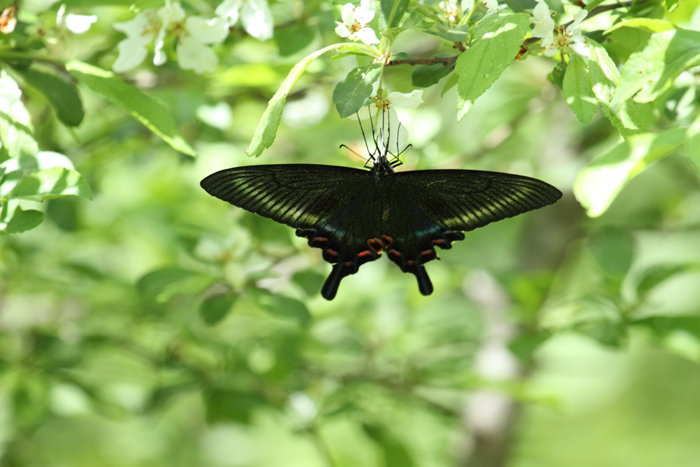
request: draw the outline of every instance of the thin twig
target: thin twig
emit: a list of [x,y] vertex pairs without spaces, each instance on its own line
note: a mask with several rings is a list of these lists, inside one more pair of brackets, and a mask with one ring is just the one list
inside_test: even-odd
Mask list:
[[448,66],[454,64],[459,56],[457,55],[453,56],[447,57],[440,57],[420,58],[412,59],[392,60],[387,63],[388,66],[405,64],[412,65],[426,65],[443,64],[444,66]]

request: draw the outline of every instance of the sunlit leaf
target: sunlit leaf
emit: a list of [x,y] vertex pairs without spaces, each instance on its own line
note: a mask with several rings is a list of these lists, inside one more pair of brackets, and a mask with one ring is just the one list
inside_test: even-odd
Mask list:
[[354,114],[364,105],[367,99],[371,95],[373,83],[379,78],[381,67],[375,64],[364,67],[359,67],[352,70],[342,82],[338,83],[333,93],[333,101],[336,105],[340,117],[344,118]]
[[618,108],[627,100],[633,97],[639,102],[650,102],[655,99],[671,85],[673,81],[682,71],[700,64],[700,32],[684,30],[669,30],[652,35],[644,49],[631,55],[623,68],[618,88],[614,96],[612,104],[614,108]]
[[620,78],[619,72],[615,64],[608,54],[605,48],[591,39],[590,46],[591,55],[588,63],[593,92],[604,114],[623,136],[640,132],[652,123],[653,116],[648,105],[636,103],[630,99],[621,104],[618,109],[613,109],[610,104]]
[[43,222],[44,216],[44,212],[33,210],[27,210],[25,211],[18,207],[17,207],[11,220],[7,224],[4,230],[4,233],[13,234],[24,232],[35,228]]
[[582,58],[577,55],[572,55],[566,70],[563,81],[562,88],[567,103],[576,116],[580,123],[585,124],[589,122],[595,114],[597,107],[597,102],[593,92],[591,80],[586,62]]
[[668,155],[684,143],[686,130],[685,128],[662,131],[664,132],[633,135],[609,152],[598,158],[580,172],[573,186],[575,196],[590,217],[597,217],[604,213],[618,194],[630,180],[640,173],[653,162]]
[[337,50],[348,44],[332,44],[309,55],[295,65],[290,72],[277,91],[268,103],[268,107],[263,114],[254,134],[250,145],[246,151],[250,157],[255,157],[261,155],[264,149],[269,148],[274,141],[281,118],[284,105],[287,96],[298,79],[312,61],[328,51]]
[[654,33],[675,29],[678,27],[667,21],[650,18],[632,18],[627,20],[617,23],[610,28],[606,30],[603,34],[607,35],[616,30],[623,27],[641,29]]
[[458,88],[459,92],[458,111],[458,120],[462,119],[473,105],[474,101],[486,91],[516,57],[526,34],[530,28],[529,15],[522,13],[515,14],[495,15],[483,19],[472,31],[473,38],[470,48],[461,54],[457,61],[455,71],[459,76]]
[[178,151],[191,156],[195,156],[196,152],[180,135],[172,112],[158,100],[145,94],[138,89],[128,84],[115,74],[73,59],[66,64],[66,69],[80,82],[96,93],[113,103],[118,105],[125,111],[138,120],[172,147]]
[[35,172],[21,178],[10,192],[5,196],[9,199],[18,198],[38,201],[65,196],[76,196],[91,200],[92,198],[92,193],[85,179],[77,171],[64,168],[65,167],[55,167]]

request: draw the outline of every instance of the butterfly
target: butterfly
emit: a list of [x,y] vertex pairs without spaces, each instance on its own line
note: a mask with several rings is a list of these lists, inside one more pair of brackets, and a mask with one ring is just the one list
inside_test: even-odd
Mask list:
[[383,251],[403,271],[416,275],[420,292],[429,296],[434,288],[423,265],[438,257],[435,248],[450,249],[453,242],[464,240],[464,232],[552,204],[563,195],[558,189],[538,179],[504,173],[469,170],[428,170],[397,172],[393,169],[401,164],[399,157],[388,150],[388,140],[381,151],[373,127],[374,152],[368,151],[372,165],[369,171],[338,166],[303,164],[261,165],[225,169],[202,179],[201,185],[209,194],[243,209],[297,229],[296,236],[308,238],[308,245],[322,249],[323,259],[334,266],[320,292],[328,301],[333,299],[343,278],[357,272],[363,264],[378,259]]

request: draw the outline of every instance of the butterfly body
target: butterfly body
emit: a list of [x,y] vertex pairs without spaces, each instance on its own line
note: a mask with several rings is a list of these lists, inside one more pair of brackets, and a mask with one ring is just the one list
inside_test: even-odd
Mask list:
[[322,289],[322,295],[329,300],[335,298],[341,279],[356,272],[362,264],[378,259],[383,252],[404,272],[416,275],[420,292],[425,296],[433,292],[433,286],[423,265],[438,257],[435,248],[450,249],[452,242],[465,239],[462,231],[468,231],[498,220],[551,204],[562,196],[557,189],[537,179],[501,173],[461,170],[440,170],[397,172],[384,155],[379,155],[369,171],[334,166],[299,164],[253,166],[228,169],[210,175],[201,182],[202,187],[212,195],[244,209],[295,228],[298,236],[307,238],[309,245],[321,249],[325,261],[333,264],[333,269]]

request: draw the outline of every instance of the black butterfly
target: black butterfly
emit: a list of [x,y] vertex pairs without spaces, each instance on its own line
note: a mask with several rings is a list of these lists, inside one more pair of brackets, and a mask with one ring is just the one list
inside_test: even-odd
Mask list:
[[380,154],[369,171],[336,166],[297,164],[239,167],[219,171],[202,180],[201,185],[208,193],[241,208],[295,228],[298,236],[308,238],[308,245],[323,249],[323,259],[334,266],[322,289],[322,296],[330,301],[335,297],[341,280],[348,275],[356,273],[361,265],[377,259],[382,251],[405,272],[413,273],[417,277],[420,293],[430,295],[434,289],[423,265],[436,258],[435,245],[448,250],[452,242],[465,239],[462,231],[469,231],[488,224],[554,203],[562,196],[561,192],[545,182],[527,177],[495,172],[463,170],[437,170],[393,172],[398,160],[389,161],[385,154]]
[[306,237],[310,246],[323,249],[323,259],[334,266],[322,289],[322,296],[330,301],[335,297],[341,280],[348,275],[356,273],[361,265],[377,259],[382,251],[405,272],[413,273],[417,278],[420,292],[426,296],[433,292],[432,284],[423,265],[437,257],[434,246],[450,250],[452,242],[465,239],[462,231],[469,231],[488,224],[554,203],[563,195],[558,189],[542,181],[527,177],[495,172],[463,170],[438,170],[395,172],[402,150],[395,155],[389,151],[390,127],[382,115],[382,124],[378,128],[378,138],[372,125],[372,139],[376,150],[367,149],[372,166],[369,171],[336,166],[302,164],[268,165],[231,168],[214,173],[202,180],[201,185],[208,193],[241,208],[295,228],[297,236]]

